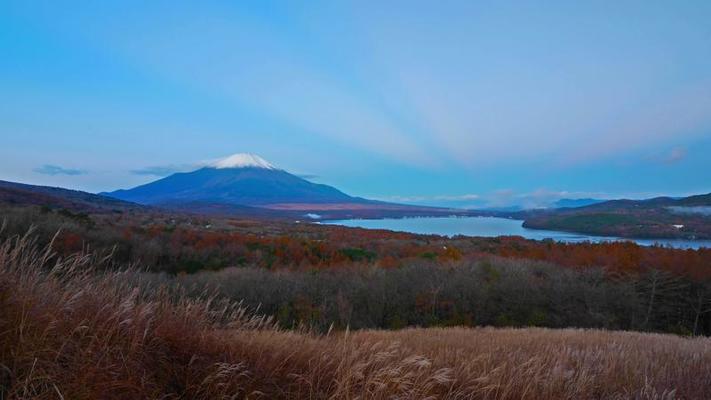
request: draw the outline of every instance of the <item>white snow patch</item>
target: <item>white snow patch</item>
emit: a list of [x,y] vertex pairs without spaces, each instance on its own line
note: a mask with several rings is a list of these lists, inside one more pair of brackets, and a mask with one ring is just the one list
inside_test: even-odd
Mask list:
[[680,224],[674,224],[673,227],[677,228],[675,229],[680,229],[684,228],[684,225]]
[[208,164],[209,166],[217,169],[238,168],[252,168],[277,169],[272,164],[257,155],[248,153],[238,153],[225,158],[214,161]]

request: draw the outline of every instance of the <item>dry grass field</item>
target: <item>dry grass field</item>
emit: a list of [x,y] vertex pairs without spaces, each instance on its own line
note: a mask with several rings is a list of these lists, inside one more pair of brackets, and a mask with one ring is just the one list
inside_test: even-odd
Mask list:
[[16,238],[0,244],[0,399],[218,399],[223,398],[320,399],[704,399],[711,393],[711,340],[707,338],[686,338],[668,335],[590,330],[507,329],[477,328],[410,329],[395,331],[330,332],[327,336],[280,329],[267,318],[252,317],[237,305],[206,297],[199,299],[182,297],[165,290],[139,290],[134,271],[100,273],[93,267],[109,262],[93,255],[78,255],[60,260],[33,245],[32,240]]

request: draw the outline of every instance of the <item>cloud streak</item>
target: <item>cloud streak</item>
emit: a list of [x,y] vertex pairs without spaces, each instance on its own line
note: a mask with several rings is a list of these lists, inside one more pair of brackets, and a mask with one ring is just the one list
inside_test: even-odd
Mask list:
[[[479,209],[496,208],[520,208],[524,209],[547,208],[554,206],[557,201],[563,199],[584,199],[591,198],[604,200],[614,197],[607,193],[597,192],[582,192],[560,191],[541,189],[529,192],[520,192],[510,189],[503,189],[484,194],[447,195],[411,196],[388,196],[379,200],[406,203],[418,203],[436,206]],[[637,195],[632,198],[645,198],[645,195]]]
[[132,170],[130,171],[132,175],[147,176],[152,176],[163,177],[171,175],[175,173],[181,172],[185,172],[196,169],[200,165],[186,164],[180,165],[174,165],[154,166],[150,166]]
[[306,180],[315,180],[320,178],[320,176],[315,174],[296,174],[296,176]]
[[422,196],[391,196],[381,199],[386,201],[407,202],[420,202],[443,201],[466,201],[477,200],[481,198],[481,196],[477,194],[466,194],[462,195],[444,195]]
[[53,176],[62,175],[74,176],[87,174],[87,171],[79,169],[67,168],[56,165],[46,164],[33,169],[34,172],[40,174]]
[[676,147],[671,149],[668,154],[664,157],[662,161],[666,164],[674,164],[679,162],[685,159],[687,155],[687,150],[683,147]]

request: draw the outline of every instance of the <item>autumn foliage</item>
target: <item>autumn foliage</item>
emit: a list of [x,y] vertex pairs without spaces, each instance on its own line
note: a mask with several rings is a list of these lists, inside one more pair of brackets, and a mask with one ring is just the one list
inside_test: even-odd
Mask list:
[[282,268],[330,268],[354,264],[368,264],[391,268],[403,265],[412,260],[422,259],[445,263],[465,259],[479,259],[492,255],[505,258],[538,260],[576,269],[602,266],[611,274],[642,273],[655,268],[699,280],[711,278],[711,249],[677,249],[658,246],[641,246],[629,241],[597,243],[568,243],[528,240],[518,237],[480,238],[458,237],[453,238],[341,227],[285,224],[272,232],[261,232],[255,227],[248,231],[224,230],[208,230],[201,227],[176,227],[152,225],[147,228],[138,226],[127,226],[118,234],[97,231],[64,229],[54,243],[54,250],[66,254],[80,250],[86,245],[105,248],[116,246],[116,254],[122,262],[138,261],[154,269],[172,272],[194,272],[205,269],[217,269],[234,266],[256,266],[269,269]]
[[[148,290],[140,283],[140,273],[129,270],[108,273],[109,259],[82,253],[59,258],[49,250],[40,250],[27,239],[13,239],[0,244],[0,399],[127,399],[150,398],[177,399],[354,399],[527,399],[560,398],[601,399],[705,399],[711,389],[711,341],[707,338],[686,338],[670,335],[571,329],[430,328],[393,331],[331,332],[326,336],[300,331],[283,331],[265,318],[249,316],[239,305],[209,297],[188,298],[165,286]],[[420,306],[430,306],[425,298]]]

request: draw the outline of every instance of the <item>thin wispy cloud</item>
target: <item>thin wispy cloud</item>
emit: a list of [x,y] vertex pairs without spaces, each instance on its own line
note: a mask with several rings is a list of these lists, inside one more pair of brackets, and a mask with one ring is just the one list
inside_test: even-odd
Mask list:
[[380,200],[388,201],[403,202],[421,202],[444,201],[464,201],[477,200],[481,198],[481,196],[477,194],[465,194],[463,195],[444,195],[422,196],[391,196],[380,198]]
[[[501,189],[489,193],[479,194],[449,195],[411,196],[388,196],[379,200],[406,203],[418,203],[431,205],[448,206],[460,208],[503,208],[514,207],[527,209],[540,208],[547,208],[555,205],[558,200],[567,199],[575,200],[580,199],[607,199],[612,197],[609,193],[561,191],[542,189],[529,192],[520,192],[510,189]],[[644,198],[644,196],[631,196],[635,198]]]
[[144,167],[139,169],[131,170],[130,172],[135,175],[145,176],[149,176],[164,177],[179,172],[187,172],[195,169],[199,166],[191,164],[185,164],[181,165],[175,165],[153,166]]
[[65,175],[72,176],[83,175],[87,174],[87,171],[79,169],[69,168],[62,167],[57,165],[46,164],[36,168],[32,170],[39,174],[54,176],[59,175]]
[[320,176],[315,174],[297,174],[297,176],[303,179],[310,180],[315,180],[320,178]]
[[685,159],[687,155],[687,150],[683,147],[675,147],[668,152],[662,161],[666,164],[674,164],[679,162]]
[[643,159],[651,163],[671,166],[683,162],[688,156],[688,151],[686,147],[682,146],[677,146],[665,150],[656,152],[648,155]]

